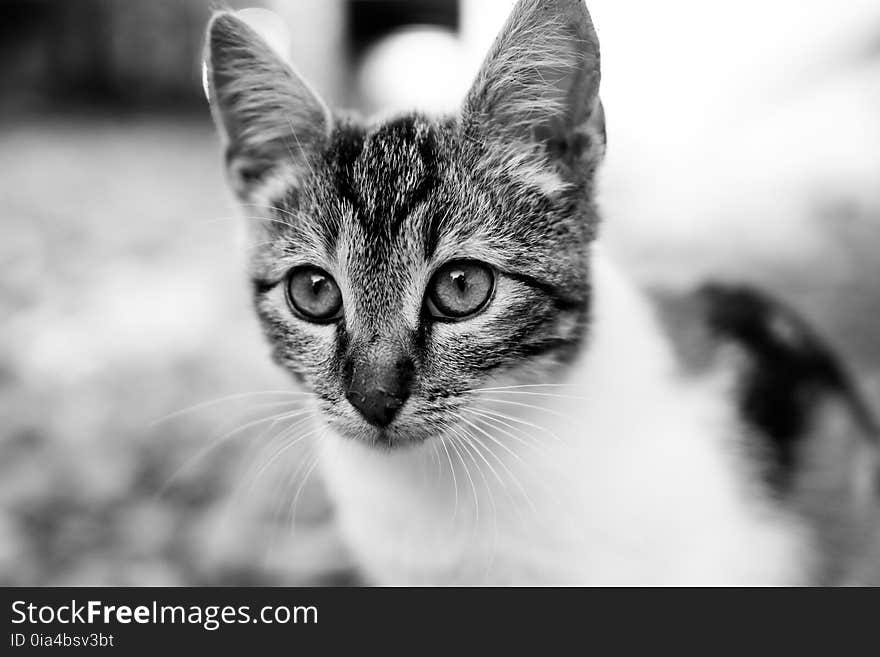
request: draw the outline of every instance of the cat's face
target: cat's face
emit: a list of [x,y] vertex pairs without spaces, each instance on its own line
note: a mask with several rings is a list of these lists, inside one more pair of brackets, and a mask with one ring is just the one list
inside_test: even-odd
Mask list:
[[257,311],[272,343],[276,359],[316,395],[325,420],[341,434],[390,447],[414,443],[454,426],[475,401],[470,391],[506,381],[540,382],[574,358],[587,333],[590,302],[589,249],[597,223],[592,200],[592,175],[604,149],[604,132],[597,98],[598,58],[594,34],[582,4],[568,2],[554,14],[536,2],[521,2],[498,40],[459,116],[437,121],[415,114],[371,126],[332,117],[311,90],[238,19],[228,13],[215,17],[209,31],[209,79],[215,115],[228,141],[230,174],[248,215],[257,218],[251,261]]

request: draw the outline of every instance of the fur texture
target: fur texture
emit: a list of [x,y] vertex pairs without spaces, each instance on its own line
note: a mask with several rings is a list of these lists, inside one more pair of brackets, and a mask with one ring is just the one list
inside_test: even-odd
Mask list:
[[[491,51],[458,116],[440,119],[414,114],[374,124],[329,115],[309,87],[232,13],[218,14],[208,30],[207,78],[215,116],[226,141],[231,180],[248,213],[261,218],[250,256],[256,308],[278,361],[313,395],[321,417],[320,466],[337,506],[340,526],[370,580],[377,583],[458,584],[793,584],[852,578],[864,549],[838,570],[828,567],[824,525],[796,502],[807,494],[782,500],[764,476],[764,425],[749,423],[737,401],[745,370],[711,364],[694,375],[683,369],[647,298],[619,275],[596,243],[599,219],[594,200],[595,174],[605,150],[604,116],[599,98],[599,46],[589,15],[581,0],[520,0]],[[486,309],[461,321],[439,321],[430,311],[425,297],[435,271],[460,258],[479,261],[495,273],[494,293]],[[406,362],[409,397],[388,427],[372,426],[345,398],[350,369],[391,368]],[[326,270],[342,291],[343,313],[339,321],[315,324],[292,312],[284,293],[288,272],[304,264]],[[867,528],[877,494],[876,461],[871,461],[855,502],[849,469],[836,470],[834,489],[856,512],[858,528]],[[812,432],[850,435],[847,406],[837,404],[838,424],[809,423]],[[747,359],[760,353],[748,340],[728,339]],[[875,447],[861,438],[847,438],[871,454]],[[820,461],[821,448],[802,462]]]

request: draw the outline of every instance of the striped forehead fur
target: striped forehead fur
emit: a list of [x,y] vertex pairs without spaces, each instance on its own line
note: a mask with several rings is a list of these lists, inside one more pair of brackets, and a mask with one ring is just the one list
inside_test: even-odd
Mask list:
[[435,129],[428,121],[411,117],[400,117],[369,133],[361,142],[361,149],[348,167],[339,173],[348,179],[338,181],[339,188],[348,198],[363,229],[373,235],[387,234],[391,239],[397,234],[404,219],[416,205],[424,200],[437,183],[438,156],[435,140]]

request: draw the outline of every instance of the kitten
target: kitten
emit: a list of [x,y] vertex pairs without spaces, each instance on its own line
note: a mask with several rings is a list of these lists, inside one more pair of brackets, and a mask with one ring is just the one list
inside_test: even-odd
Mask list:
[[303,80],[233,13],[215,14],[207,31],[206,79],[212,110],[225,143],[229,180],[249,215],[260,214],[250,254],[256,309],[278,361],[314,398],[324,436],[318,443],[320,469],[335,502],[340,528],[369,582],[384,584],[792,584],[865,582],[879,576],[877,426],[838,362],[795,314],[755,290],[713,284],[672,308],[671,333],[659,309],[619,271],[597,242],[596,172],[605,151],[604,113],[599,99],[600,61],[597,36],[582,0],[520,0],[493,46],[458,115],[436,119],[416,113],[373,124],[333,115]]

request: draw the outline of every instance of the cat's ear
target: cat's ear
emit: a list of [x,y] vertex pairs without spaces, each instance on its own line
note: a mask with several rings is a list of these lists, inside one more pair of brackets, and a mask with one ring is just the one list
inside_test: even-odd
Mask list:
[[310,170],[309,158],[322,148],[331,128],[331,116],[325,104],[309,86],[259,34],[243,20],[231,12],[219,12],[212,17],[207,29],[205,56],[205,85],[214,118],[226,144],[226,157],[230,180],[240,198],[249,199],[254,191],[278,175],[296,180]]
[[519,0],[485,60],[465,100],[462,116],[465,130],[479,143],[537,156],[567,178],[591,172],[603,157],[605,148],[604,113],[599,99],[600,61],[598,38],[583,0]]

